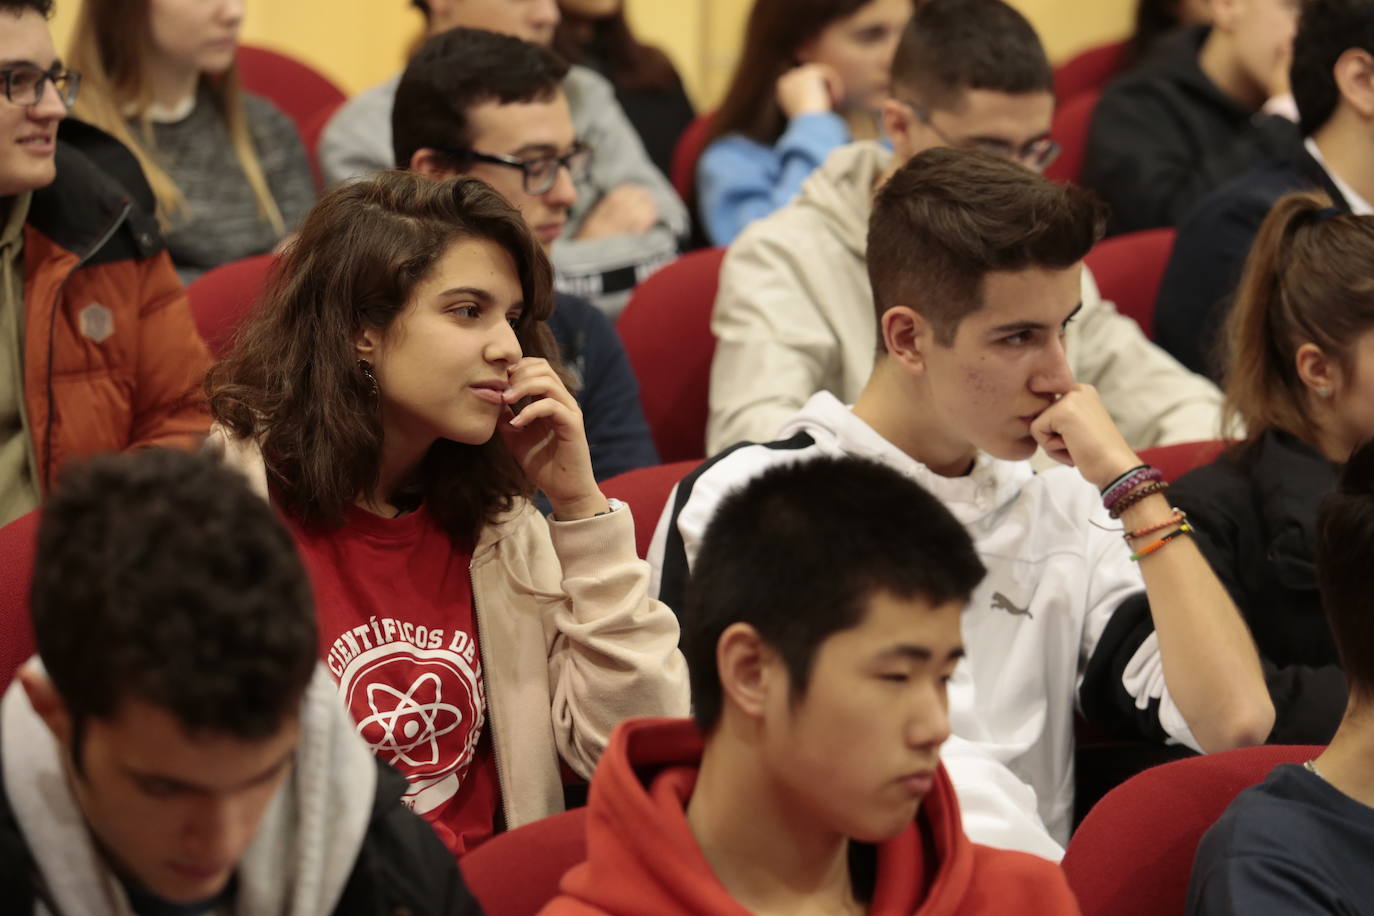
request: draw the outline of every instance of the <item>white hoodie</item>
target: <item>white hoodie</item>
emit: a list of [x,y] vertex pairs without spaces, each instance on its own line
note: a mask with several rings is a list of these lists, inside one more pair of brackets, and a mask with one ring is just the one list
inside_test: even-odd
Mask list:
[[[722,267],[711,327],[718,341],[711,370],[707,451],[709,455],[740,441],[766,442],[777,437],[778,430],[816,391],[830,391],[847,404],[856,401],[873,368],[877,343],[876,319],[865,259],[874,182],[889,168],[893,154],[874,141],[841,146],[808,178],[794,202],[749,226],[730,247]],[[1102,299],[1090,272],[1084,268],[1082,310],[1068,328],[1067,351],[1074,378],[1095,386],[1118,428],[1134,449],[1219,437],[1221,394],[1210,381],[1191,372],[1145,338],[1138,325]]]
[[[251,844],[240,860],[233,909],[234,916],[318,916],[334,910],[351,874],[373,813],[377,765],[339,700],[333,680],[318,664],[301,704],[301,728],[294,769],[270,803]],[[126,893],[97,850],[70,787],[55,738],[32,707],[17,677],[0,703],[0,759],[3,763],[5,793],[55,909],[49,909],[40,899],[35,912],[41,916],[133,916]]]
[[674,488],[648,553],[653,572],[650,589],[681,614],[682,590],[705,530],[720,501],[772,466],[824,456],[859,456],[885,464],[907,475],[938,498],[967,529],[988,572],[964,611],[962,627],[967,656],[957,669],[948,693],[953,736],[941,753],[958,795],[966,831],[974,842],[1057,858],[1062,853],[1045,831],[1060,845],[1068,841],[1073,809],[1074,712],[1078,692],[1095,650],[1106,647],[1086,696],[1124,689],[1124,702],[1171,740],[1199,748],[1167,690],[1156,636],[1146,628],[1121,629],[1125,614],[1105,642],[1104,632],[1121,604],[1144,595],[1143,579],[1093,486],[1069,467],[1036,474],[1027,462],[1000,461],[980,452],[970,475],[957,478],[940,477],[882,437],[828,392],[819,392],[784,426],[776,443],[744,445],[713,458]]

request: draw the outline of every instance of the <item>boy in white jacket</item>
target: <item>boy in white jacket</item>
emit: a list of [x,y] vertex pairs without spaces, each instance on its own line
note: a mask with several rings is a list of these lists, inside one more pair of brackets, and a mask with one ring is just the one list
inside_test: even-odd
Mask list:
[[[740,441],[767,441],[818,390],[851,404],[865,385],[877,345],[866,265],[866,232],[874,192],[890,174],[917,152],[936,146],[979,147],[1038,171],[1050,162],[1057,149],[1048,137],[1053,107],[1052,72],[1036,33],[1023,17],[1000,0],[929,0],[908,25],[893,61],[892,97],[882,108],[891,150],[873,141],[840,147],[805,183],[797,200],[751,226],[732,244],[723,265],[711,327],[718,341],[712,365],[707,445],[709,455]],[[1082,310],[1069,329],[1068,354],[1076,378],[1095,386],[1118,428],[1133,448],[1219,437],[1221,394],[1211,382],[1189,371],[1144,336],[1136,323],[1102,300],[1089,270],[1083,269]]]
[[[1263,741],[1274,715],[1251,638],[1238,613],[1163,496],[1154,471],[1144,467],[1106,413],[1094,388],[1075,382],[1065,351],[1065,327],[1080,309],[1081,259],[1102,231],[1102,212],[1091,196],[986,153],[940,148],[919,154],[895,173],[878,194],[869,234],[869,262],[881,352],[852,410],[823,391],[783,427],[780,441],[728,450],[678,484],[649,551],[659,598],[677,610],[702,533],[720,500],[771,465],[829,454],[859,454],[900,469],[934,492],[967,527],[989,572],[962,620],[968,656],[950,687],[950,714],[955,738],[943,752],[972,840],[1052,856],[1068,836],[1073,799],[1073,721],[1076,701],[1090,721],[1117,734],[1175,741],[1208,752]],[[1074,469],[1035,474],[1027,461],[1037,448]]]

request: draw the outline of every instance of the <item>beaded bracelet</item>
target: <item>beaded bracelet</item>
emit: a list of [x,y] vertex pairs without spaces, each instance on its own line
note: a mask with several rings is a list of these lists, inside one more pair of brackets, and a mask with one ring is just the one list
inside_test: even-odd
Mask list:
[[1119,519],[1124,512],[1150,495],[1163,492],[1169,488],[1169,482],[1161,480],[1154,480],[1135,489],[1118,499],[1109,510],[1109,515],[1114,519]]
[[1191,526],[1185,522],[1177,529],[1167,534],[1131,555],[1130,559],[1135,562],[1139,562],[1143,558],[1159,550],[1180,536],[1191,533],[1193,530]]
[[1148,468],[1149,464],[1141,464],[1127,470],[1121,474],[1110,483],[1101,488],[1100,492],[1104,496],[1112,489],[1128,477],[1138,471]]
[[1173,508],[1171,518],[1157,524],[1145,527],[1123,534],[1123,539],[1129,542],[1149,534],[1155,533],[1173,525],[1187,522],[1187,513],[1178,508]]
[[1109,487],[1103,496],[1103,505],[1110,511],[1119,500],[1138,487],[1146,483],[1163,479],[1163,473],[1156,468],[1147,466],[1135,470]]

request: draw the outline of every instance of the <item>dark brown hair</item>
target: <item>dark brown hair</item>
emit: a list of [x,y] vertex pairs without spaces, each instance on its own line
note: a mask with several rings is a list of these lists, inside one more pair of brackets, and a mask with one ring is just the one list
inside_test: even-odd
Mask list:
[[1068,268],[1080,261],[1103,234],[1105,211],[1099,200],[1084,188],[1051,182],[1033,171],[987,152],[942,147],[929,149],[913,157],[886,182],[877,195],[868,233],[868,268],[878,321],[890,307],[911,306],[935,327],[936,341],[948,347],[953,341],[960,321],[981,307],[983,279],[988,272]]
[[571,16],[563,9],[552,47],[570,63],[581,64],[593,58],[606,66],[608,78],[620,90],[674,91],[679,83],[678,74],[667,55],[658,48],[638,41],[631,30],[622,6],[609,16],[593,19]]
[[1374,563],[1374,442],[1366,442],[1355,450],[1343,468],[1335,488],[1324,497],[1319,513],[1314,541],[1317,583],[1340,663],[1353,697],[1367,703],[1374,698],[1374,614],[1369,614],[1369,569]]
[[714,117],[707,143],[724,136],[738,133],[762,143],[771,144],[780,136],[786,124],[785,116],[775,98],[777,79],[799,63],[796,56],[799,49],[833,22],[852,15],[871,0],[755,0],[748,22],[738,64],[724,99]]
[[1307,389],[1297,373],[1296,350],[1309,341],[1337,362],[1348,378],[1352,363],[1351,346],[1358,335],[1374,325],[1374,217],[1338,215],[1325,195],[1303,193],[1287,195],[1274,205],[1255,238],[1224,330],[1225,429],[1238,419],[1244,422],[1250,442],[1267,429],[1281,430],[1313,444],[1318,434],[1309,412]]
[[892,64],[893,93],[929,109],[954,106],[967,89],[981,89],[1016,95],[1037,92],[1053,92],[1053,72],[1038,35],[1023,15],[1001,0],[926,0],[918,9],[901,36]]
[[[262,303],[238,335],[228,356],[211,368],[206,385],[214,418],[240,438],[256,440],[263,450],[270,481],[283,507],[306,522],[334,527],[342,524],[346,508],[378,482],[383,431],[377,398],[359,368],[353,340],[362,327],[384,329],[405,309],[415,288],[454,242],[488,239],[508,251],[516,265],[525,305],[515,329],[523,354],[556,362],[556,348],[545,323],[553,309],[551,265],[519,214],[484,182],[463,177],[435,183],[408,172],[385,172],[368,179],[343,184],[325,195],[308,215],[296,239],[271,272]],[[479,528],[529,490],[527,481],[499,435],[478,447],[441,439],[431,447],[415,482],[427,507],[455,539],[472,539]]]

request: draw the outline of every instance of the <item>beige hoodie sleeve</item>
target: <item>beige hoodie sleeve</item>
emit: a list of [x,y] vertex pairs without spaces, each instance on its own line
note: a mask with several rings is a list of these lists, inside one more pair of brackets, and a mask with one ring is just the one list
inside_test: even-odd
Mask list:
[[555,628],[547,659],[555,743],[561,757],[580,774],[589,778],[616,725],[627,718],[645,716],[687,716],[691,708],[686,663],[678,649],[679,629],[677,618],[667,606],[649,597],[650,566],[636,555],[633,522],[628,506],[606,515],[569,522],[549,521],[553,549],[562,570],[563,600],[552,606],[545,624]]
[[1216,439],[1220,436],[1222,394],[1211,381],[1190,371],[1146,338],[1136,322],[1118,312],[1112,302],[1103,300],[1090,270],[1083,268],[1083,308],[1068,329],[1069,360],[1076,379],[1094,386],[1126,441],[1136,449],[1182,442]]

